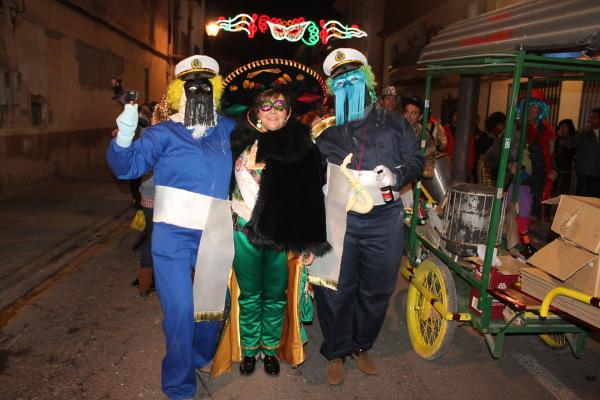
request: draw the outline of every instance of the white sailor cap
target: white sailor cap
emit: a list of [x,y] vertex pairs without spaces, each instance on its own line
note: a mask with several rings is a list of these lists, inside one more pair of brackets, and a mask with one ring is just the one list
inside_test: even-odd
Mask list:
[[180,79],[189,73],[201,73],[206,74],[210,77],[216,76],[219,72],[219,66],[216,60],[206,55],[193,55],[179,62],[175,68],[175,78]]
[[337,71],[342,65],[355,64],[359,67],[363,65],[368,65],[367,57],[359,51],[351,48],[340,48],[333,51],[326,57],[323,65],[324,73],[328,76],[335,76]]

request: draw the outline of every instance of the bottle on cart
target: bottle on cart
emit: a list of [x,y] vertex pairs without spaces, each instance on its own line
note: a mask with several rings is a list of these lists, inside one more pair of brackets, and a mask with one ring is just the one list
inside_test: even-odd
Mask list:
[[421,199],[422,200],[419,200],[417,212],[418,212],[417,221],[418,225],[424,225],[426,224],[427,214],[427,207],[425,201]]
[[380,168],[376,169],[377,174],[376,179],[378,183],[383,200],[386,203],[390,203],[394,201],[394,197],[391,186],[387,180],[385,179],[383,174],[384,170]]
[[523,254],[526,258],[530,258],[535,252],[536,250],[532,247],[530,239],[528,235],[528,231],[526,231],[521,233],[521,241],[524,249],[523,250]]

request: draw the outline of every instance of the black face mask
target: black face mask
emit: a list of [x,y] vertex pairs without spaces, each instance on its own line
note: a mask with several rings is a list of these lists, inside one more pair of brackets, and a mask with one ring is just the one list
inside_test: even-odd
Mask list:
[[213,90],[212,85],[208,78],[197,78],[197,79],[186,81],[184,87],[186,98],[186,104],[184,120],[184,125],[187,127],[198,126],[196,125],[211,127],[214,125],[213,94]]

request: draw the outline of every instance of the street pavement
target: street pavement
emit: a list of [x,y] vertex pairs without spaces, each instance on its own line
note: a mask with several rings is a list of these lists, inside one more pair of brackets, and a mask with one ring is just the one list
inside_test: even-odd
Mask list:
[[106,166],[87,172],[83,175],[64,177],[0,195],[0,310],[10,305],[56,273],[60,268],[102,237],[107,232],[113,229],[133,212],[128,187],[114,178]]
[[[53,275],[31,287],[11,306],[3,308],[0,324],[0,399],[164,399],[160,387],[160,365],[164,350],[160,308],[156,295],[140,297],[130,283],[135,276],[139,254],[131,249],[138,233],[130,229],[131,205],[126,184],[117,182],[103,169],[79,178],[71,177],[0,197],[0,251],[2,284],[24,268],[30,268],[37,259],[48,259],[48,253],[55,254],[47,261],[57,265]],[[306,347],[307,361],[295,370],[284,364],[277,379],[264,374],[260,362],[254,375],[241,378],[235,365],[231,373],[213,380],[199,372],[197,399],[467,399],[512,399],[517,398],[590,400],[600,398],[600,344],[597,337],[589,340],[582,360],[575,359],[569,352],[550,350],[535,336],[511,336],[506,339],[502,359],[496,360],[490,356],[482,336],[467,324],[459,325],[449,351],[437,361],[424,361],[412,351],[405,327],[403,305],[407,284],[399,279],[399,293],[394,299],[379,339],[372,352],[381,369],[380,376],[369,377],[362,374],[351,359],[346,362],[347,373],[344,385],[331,387],[322,382],[326,361],[317,353],[321,337],[317,320],[308,327],[309,341]],[[52,252],[65,243],[71,243],[58,254]]]

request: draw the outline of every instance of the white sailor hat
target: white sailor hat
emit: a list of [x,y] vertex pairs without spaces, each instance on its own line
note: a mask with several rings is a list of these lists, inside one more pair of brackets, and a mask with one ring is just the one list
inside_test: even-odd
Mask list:
[[350,48],[338,48],[340,49],[333,50],[326,58],[323,65],[324,73],[328,76],[334,76],[343,71],[344,72],[352,69],[343,68],[340,70],[339,68],[346,65],[351,66],[353,64],[357,67],[368,64],[367,58],[360,51]]
[[216,60],[208,56],[202,55],[193,55],[179,62],[175,68],[175,78],[180,79],[186,75],[193,73],[205,74],[209,77],[215,77],[219,72],[219,66]]

